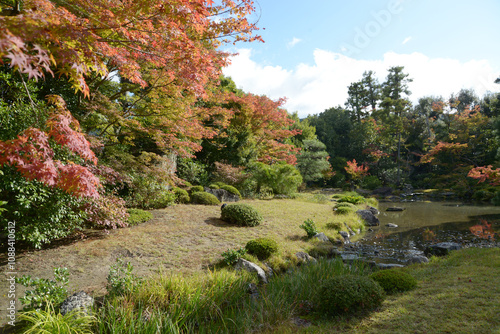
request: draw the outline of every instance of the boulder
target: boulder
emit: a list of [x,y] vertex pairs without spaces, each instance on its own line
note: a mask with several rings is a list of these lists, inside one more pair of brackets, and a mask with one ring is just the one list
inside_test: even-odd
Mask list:
[[267,277],[265,271],[260,267],[254,263],[240,258],[235,266],[235,269],[240,270],[244,269],[250,272],[256,272],[258,276],[260,282],[266,284],[268,283]]
[[313,237],[316,238],[321,241],[325,242],[329,242],[330,241],[328,237],[322,232],[320,233],[318,233]]
[[78,308],[82,313],[86,315],[91,315],[92,307],[94,303],[94,299],[83,291],[79,292],[74,294],[65,299],[62,303],[60,307],[60,314],[64,315]]
[[429,259],[425,256],[419,255],[418,255],[410,257],[407,261],[407,264],[416,264],[425,263],[429,262]]
[[371,211],[374,215],[376,215],[380,213],[379,210],[371,206],[366,206],[366,209]]
[[387,211],[398,212],[406,210],[404,209],[406,208],[398,207],[390,207],[385,210]]
[[349,234],[348,232],[343,231],[339,231],[339,233],[342,237],[344,239],[344,243],[350,243]]
[[382,263],[378,263],[376,264],[377,268],[382,269],[386,269],[399,268],[404,267],[404,265],[398,264],[390,264]]
[[297,252],[295,255],[300,262],[303,263],[317,262],[317,260],[315,258],[304,252]]
[[427,257],[432,255],[439,256],[445,256],[449,254],[451,250],[458,250],[462,248],[460,244],[452,242],[444,242],[432,245],[426,247],[424,253]]
[[224,189],[213,189],[206,187],[205,186],[204,191],[214,195],[221,202],[236,202],[240,200],[239,196],[231,193]]
[[374,215],[372,211],[368,210],[358,210],[356,213],[365,221],[366,225],[371,226],[376,226],[380,225],[380,222],[378,218]]

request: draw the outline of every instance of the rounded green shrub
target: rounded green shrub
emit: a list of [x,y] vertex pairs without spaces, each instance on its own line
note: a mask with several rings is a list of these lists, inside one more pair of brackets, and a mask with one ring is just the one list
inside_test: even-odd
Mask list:
[[336,214],[343,215],[347,214],[354,211],[351,207],[339,207],[335,208],[335,210]]
[[188,193],[186,190],[179,188],[173,188],[173,192],[175,196],[175,203],[184,204],[188,203],[190,202],[190,198]]
[[274,253],[278,252],[278,245],[276,241],[272,239],[266,238],[259,238],[257,239],[251,240],[247,243],[245,247],[248,253],[255,255],[260,260],[264,260],[270,257]]
[[132,208],[127,210],[129,214],[128,222],[129,226],[133,226],[147,221],[153,218],[153,216],[150,212],[140,209],[136,209]]
[[345,202],[355,204],[355,205],[365,203],[366,201],[365,197],[354,195],[352,196],[343,196],[338,199],[339,204],[340,203]]
[[236,203],[234,204],[229,204],[222,208],[221,213],[221,219],[224,221],[244,226],[256,226],[260,224],[263,220],[261,215],[254,208],[246,204]]
[[220,186],[214,183],[213,183],[209,185],[209,188],[214,189],[220,189]]
[[204,192],[204,187],[199,185],[195,186],[192,186],[189,191],[192,194],[198,192]]
[[380,285],[372,279],[366,276],[350,275],[340,275],[328,279],[323,282],[319,289],[318,298],[318,306],[320,311],[325,314],[332,315],[344,313],[354,313],[358,311],[371,309],[380,305],[384,297],[384,291]]
[[210,205],[219,205],[221,204],[217,197],[212,194],[205,192],[195,192],[191,194],[191,203],[195,204]]
[[230,185],[222,185],[224,186],[220,186],[220,190],[221,189],[225,190],[232,194],[236,195],[241,199],[242,196],[241,195],[239,191],[234,187]]
[[382,270],[374,273],[369,276],[378,283],[388,294],[407,291],[414,289],[417,285],[417,282],[415,278],[409,274],[400,270],[390,269],[386,270]]
[[215,182],[214,182],[211,184],[218,186],[218,188],[221,188],[226,185],[226,183],[219,181]]
[[357,207],[353,204],[348,202],[339,202],[341,203],[336,203],[335,208],[344,207],[348,207],[354,209]]

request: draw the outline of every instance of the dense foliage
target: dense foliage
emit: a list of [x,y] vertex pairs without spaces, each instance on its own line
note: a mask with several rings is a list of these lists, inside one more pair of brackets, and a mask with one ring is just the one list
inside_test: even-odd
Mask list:
[[263,219],[259,212],[251,206],[247,204],[236,203],[234,204],[229,204],[223,207],[221,211],[221,219],[227,222],[243,226],[249,226],[251,227],[259,225]]
[[259,238],[248,241],[245,248],[249,253],[256,256],[260,260],[264,260],[270,257],[270,256],[278,251],[278,244],[275,240],[268,238]]
[[349,275],[340,275],[328,279],[322,282],[319,295],[320,297],[318,307],[322,313],[330,315],[336,315],[344,313],[354,313],[358,311],[372,309],[380,305],[384,298],[384,291],[379,284],[370,278],[365,276]]
[[191,203],[195,204],[210,205],[220,205],[221,203],[215,195],[205,192],[201,191],[203,192],[195,192],[191,194]]
[[391,269],[387,270],[382,270],[374,273],[370,275],[372,279],[379,283],[386,293],[390,294],[398,292],[402,292],[407,291],[414,289],[417,285],[416,279],[412,276],[400,270]]

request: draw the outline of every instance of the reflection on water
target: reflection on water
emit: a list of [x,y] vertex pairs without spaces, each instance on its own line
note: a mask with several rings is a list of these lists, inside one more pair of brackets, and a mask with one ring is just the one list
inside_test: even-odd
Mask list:
[[[500,239],[500,207],[463,204],[456,202],[417,202],[389,203],[380,203],[379,208],[380,212],[379,217],[381,226],[372,228],[373,232],[368,232],[366,236],[368,240],[362,242],[363,245],[370,246],[375,249],[375,254],[362,254],[377,260],[395,258],[402,262],[410,255],[421,254],[428,244],[439,242],[458,242],[466,246],[472,244],[494,242]],[[404,207],[405,211],[386,211],[387,207]],[[384,225],[390,223],[396,224],[399,228],[391,228]]]

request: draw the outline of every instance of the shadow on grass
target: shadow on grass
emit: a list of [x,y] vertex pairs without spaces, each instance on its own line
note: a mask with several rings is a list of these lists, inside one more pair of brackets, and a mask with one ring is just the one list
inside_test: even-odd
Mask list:
[[227,228],[246,228],[249,226],[245,226],[229,223],[224,221],[219,218],[211,217],[204,220],[205,223],[216,227]]
[[310,239],[306,236],[297,235],[293,235],[291,236],[286,236],[285,238],[286,240],[295,241],[307,241]]
[[[15,245],[16,249],[16,259],[22,259],[26,253],[37,251],[45,250],[54,249],[58,248],[62,246],[68,246],[72,244],[76,243],[82,240],[93,240],[104,239],[109,234],[104,230],[95,230],[88,229],[81,231],[77,232],[67,237],[58,239],[51,242],[50,244],[44,245],[39,249],[35,248],[26,242],[21,240],[17,240]],[[8,262],[8,256],[7,252],[3,253],[0,253],[0,266],[5,266]],[[3,238],[0,241],[0,248],[7,249],[8,240]]]

